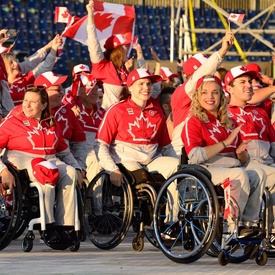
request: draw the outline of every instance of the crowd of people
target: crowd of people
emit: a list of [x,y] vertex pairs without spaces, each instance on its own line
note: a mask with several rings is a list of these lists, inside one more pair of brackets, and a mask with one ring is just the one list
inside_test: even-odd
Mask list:
[[[131,171],[141,168],[158,172],[167,178],[177,171],[183,151],[187,154],[189,163],[202,165],[211,173],[213,185],[217,185],[229,177],[231,193],[238,203],[240,210],[240,222],[238,234],[242,237],[253,237],[259,234],[259,215],[264,189],[268,188],[271,194],[272,213],[270,222],[271,244],[275,247],[275,183],[273,179],[275,172],[275,144],[274,79],[261,73],[260,67],[256,64],[234,67],[227,70],[222,66],[223,59],[234,43],[234,34],[228,30],[222,40],[221,48],[209,57],[201,53],[195,54],[182,64],[182,72],[173,73],[168,67],[161,66],[161,61],[152,48],[151,52],[155,63],[154,71],[149,72],[140,44],[132,45],[137,52],[137,68],[134,68],[133,58],[127,57],[133,41],[128,40],[121,34],[113,35],[106,40],[103,51],[98,40],[94,19],[94,4],[93,0],[86,5],[88,47],[92,68],[84,64],[77,64],[72,70],[72,84],[68,87],[61,86],[68,77],[52,73],[58,48],[62,42],[60,35],[56,35],[48,44],[24,61],[19,63],[12,53],[2,53],[0,60],[0,112],[2,121],[0,127],[0,147],[3,152],[0,162],[0,173],[4,187],[11,189],[17,183],[5,164],[10,163],[19,169],[27,169],[31,180],[36,180],[40,183],[47,198],[46,203],[47,242],[57,243],[73,237],[75,194],[74,190],[77,184],[81,189],[85,181],[90,182],[99,171],[103,169],[108,172],[112,183],[117,186],[122,185],[122,175],[117,164],[122,164]],[[34,163],[38,158],[49,162],[58,169],[58,176],[42,181],[34,172]],[[0,43],[5,42],[6,29],[2,29]]]

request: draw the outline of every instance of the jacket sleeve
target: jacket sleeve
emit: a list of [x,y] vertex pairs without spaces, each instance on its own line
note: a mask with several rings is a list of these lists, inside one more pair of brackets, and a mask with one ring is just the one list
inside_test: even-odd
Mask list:
[[195,91],[196,84],[198,80],[199,79],[203,76],[206,75],[210,75],[214,74],[217,69],[220,65],[222,61],[223,60],[219,57],[218,52],[215,52],[198,68],[187,82],[185,86],[185,90],[189,97],[192,98],[192,96]]
[[53,68],[55,64],[56,59],[57,58],[49,53],[44,61],[37,66],[37,67],[32,70],[34,71],[32,71],[35,78],[39,76],[41,74],[48,71],[52,71]]
[[104,55],[100,45],[99,41],[97,37],[96,31],[95,24],[87,26],[87,37],[88,37],[87,41],[90,58],[91,62],[94,63],[99,63],[102,59],[103,61]]
[[46,50],[45,50],[42,48],[41,48],[32,55],[25,60],[25,61],[19,63],[19,64],[22,74],[25,74],[31,71],[41,63],[45,58],[47,54]]
[[118,167],[112,158],[109,152],[110,148],[110,145],[103,141],[97,139],[95,142],[95,151],[99,164],[106,172],[110,174],[114,171],[119,169]]

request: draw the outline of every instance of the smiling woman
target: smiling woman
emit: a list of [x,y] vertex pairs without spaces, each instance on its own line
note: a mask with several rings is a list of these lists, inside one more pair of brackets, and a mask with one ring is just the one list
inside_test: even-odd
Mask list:
[[47,110],[46,108],[48,105],[48,96],[46,96],[46,93],[44,88],[44,93],[41,93],[43,90],[36,88],[31,88],[26,91],[23,101],[22,106],[22,110],[26,117],[35,119],[38,121],[40,121],[42,117],[45,117],[50,114],[49,110],[49,106]]
[[114,185],[120,186],[122,182],[122,174],[119,169],[117,164],[121,163],[130,171],[136,170],[143,167],[149,171],[157,171],[166,178],[176,171],[179,161],[171,145],[166,124],[166,120],[159,105],[158,101],[151,97],[153,83],[161,81],[161,77],[157,75],[152,75],[145,69],[138,69],[132,71],[127,78],[127,85],[130,93],[127,98],[109,108],[99,128],[95,149],[101,166],[106,172],[110,174],[110,179]]

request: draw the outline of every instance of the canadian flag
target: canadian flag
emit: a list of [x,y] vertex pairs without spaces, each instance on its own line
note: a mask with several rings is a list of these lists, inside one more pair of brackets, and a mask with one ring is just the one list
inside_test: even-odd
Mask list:
[[72,18],[72,17],[69,12],[67,8],[68,7],[55,7],[55,12],[54,23],[69,23]]
[[[103,46],[107,38],[115,34],[122,34],[126,39],[133,40],[134,34],[135,18],[135,14],[134,7],[128,5],[108,3],[94,1],[94,17],[96,28],[97,36],[100,43],[102,49],[105,50]],[[65,29],[62,34],[62,36],[68,37],[81,43],[87,45],[87,33],[86,29],[87,25],[87,15],[81,18],[75,16],[71,17]]]
[[224,191],[224,199],[225,203],[224,212],[224,217],[222,218],[227,219],[230,214],[231,214],[230,201],[230,179],[228,178],[226,179],[225,179],[222,185],[223,185]]
[[230,13],[228,17],[228,21],[233,21],[237,22],[242,23],[244,18],[245,14],[240,14]]

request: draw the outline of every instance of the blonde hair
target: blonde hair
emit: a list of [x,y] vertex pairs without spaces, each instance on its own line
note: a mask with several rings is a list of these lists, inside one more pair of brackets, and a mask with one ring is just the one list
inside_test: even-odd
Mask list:
[[[231,129],[233,125],[232,121],[228,116],[227,101],[224,93],[220,85],[215,82],[217,86],[219,87],[220,97],[220,103],[217,112],[217,118],[224,127],[228,129]],[[204,83],[203,82],[195,92],[192,98],[190,114],[195,116],[199,118],[202,122],[206,122],[210,120],[209,119],[206,110],[200,105],[199,100]],[[214,76],[206,76],[206,78],[210,78]],[[209,82],[213,82],[215,81],[208,81],[209,84]]]

